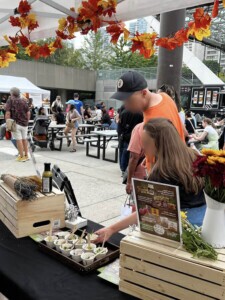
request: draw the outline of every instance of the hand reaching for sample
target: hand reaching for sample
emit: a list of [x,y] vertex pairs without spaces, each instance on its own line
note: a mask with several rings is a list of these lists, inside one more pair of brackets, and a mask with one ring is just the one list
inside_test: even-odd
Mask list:
[[97,233],[98,237],[94,242],[95,244],[102,243],[104,242],[102,241],[108,241],[110,237],[114,234],[113,230],[109,227],[104,227],[106,228],[103,228],[95,232],[96,235]]

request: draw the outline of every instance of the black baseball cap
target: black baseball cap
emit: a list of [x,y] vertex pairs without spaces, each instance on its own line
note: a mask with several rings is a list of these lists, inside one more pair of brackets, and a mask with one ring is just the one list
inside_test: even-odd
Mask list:
[[117,92],[112,95],[111,98],[123,101],[130,97],[132,94],[138,91],[140,91],[147,88],[148,87],[147,82],[143,76],[139,73],[135,71],[129,71],[125,73],[124,73],[118,81],[117,84]]

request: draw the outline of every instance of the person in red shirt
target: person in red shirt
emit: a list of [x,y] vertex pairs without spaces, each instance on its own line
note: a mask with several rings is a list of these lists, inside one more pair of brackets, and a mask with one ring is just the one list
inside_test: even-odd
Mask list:
[[108,113],[111,119],[115,118],[114,117],[115,112],[113,107],[110,107],[108,111]]
[[[173,124],[177,130],[182,140],[185,142],[184,132],[181,120],[179,116],[177,108],[174,102],[171,97],[164,93],[154,93],[149,91],[148,87],[147,82],[143,76],[139,73],[135,71],[129,71],[122,75],[117,84],[117,92],[112,95],[111,98],[123,101],[126,109],[132,112],[143,112],[144,118],[144,123],[147,123],[150,119],[157,118],[165,118],[170,120]],[[146,156],[146,166],[149,173],[151,169],[151,166],[154,162],[154,157]]]

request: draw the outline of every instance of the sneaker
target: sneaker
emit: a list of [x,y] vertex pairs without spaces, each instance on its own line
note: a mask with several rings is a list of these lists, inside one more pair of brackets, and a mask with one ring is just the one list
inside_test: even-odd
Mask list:
[[16,160],[16,161],[21,162],[26,162],[28,160],[24,157],[22,157],[18,156]]
[[24,155],[24,157],[26,160],[26,161],[30,160],[30,159],[28,155]]

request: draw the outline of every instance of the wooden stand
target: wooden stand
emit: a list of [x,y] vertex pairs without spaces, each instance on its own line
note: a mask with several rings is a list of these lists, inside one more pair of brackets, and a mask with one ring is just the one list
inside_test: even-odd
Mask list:
[[49,230],[50,226],[50,222],[53,221],[53,227],[65,227],[65,194],[54,188],[52,194],[46,194],[38,193],[38,198],[32,201],[22,201],[13,190],[10,189],[5,183],[1,182],[0,185],[0,219],[17,238],[24,237],[36,233],[38,233]]
[[201,259],[193,258],[191,254],[184,250],[182,246],[175,242],[169,241],[143,233],[136,231],[124,238],[121,242],[120,271],[120,280],[119,289],[124,292],[141,299],[156,300],[167,300],[171,299],[190,300],[198,300],[225,299],[225,249],[219,249],[218,261],[213,261],[205,259]]

